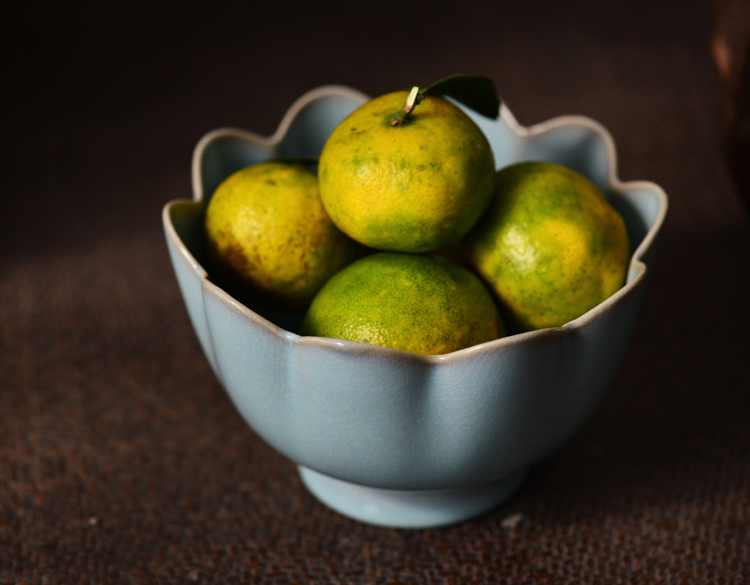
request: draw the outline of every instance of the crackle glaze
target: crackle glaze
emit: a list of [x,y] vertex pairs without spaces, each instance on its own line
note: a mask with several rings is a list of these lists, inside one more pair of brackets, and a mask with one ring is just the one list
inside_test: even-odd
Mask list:
[[[497,169],[519,161],[543,160],[562,164],[581,173],[598,185],[625,220],[633,251],[626,285],[606,301],[563,327],[511,336],[441,356],[420,356],[350,341],[299,336],[294,332],[302,315],[263,313],[245,306],[212,283],[204,268],[203,219],[205,206],[219,183],[237,169],[274,158],[317,156],[332,129],[368,97],[361,93],[341,86],[326,86],[305,94],[292,106],[271,138],[233,129],[220,129],[207,134],[195,148],[192,172],[194,199],[169,202],[163,210],[163,221],[171,260],[194,328],[212,369],[245,420],[268,443],[300,466],[307,486],[331,507],[363,521],[386,525],[429,526],[455,522],[486,510],[509,495],[508,481],[516,485],[524,469],[556,449],[578,429],[602,400],[621,367],[654,262],[658,237],[667,209],[667,198],[660,186],[644,181],[621,183],[617,175],[614,142],[604,127],[586,117],[564,116],[528,128],[520,126],[504,104],[496,121],[466,110],[490,140]],[[387,515],[371,517],[346,506],[351,497],[335,486],[362,490],[360,499],[396,493],[399,498]],[[407,491],[440,502],[441,513],[410,517],[402,512]],[[450,493],[471,494],[484,489],[497,494],[480,507],[451,504]],[[436,500],[436,490],[447,495]],[[388,519],[402,516],[401,524]],[[389,508],[379,500],[380,510]]]

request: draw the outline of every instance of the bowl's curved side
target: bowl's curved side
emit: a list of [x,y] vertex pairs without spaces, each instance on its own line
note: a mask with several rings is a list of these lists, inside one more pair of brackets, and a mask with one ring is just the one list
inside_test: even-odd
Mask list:
[[[474,116],[491,141],[499,167],[536,156],[574,167],[599,185],[625,219],[634,249],[628,284],[611,298],[564,327],[505,338],[442,356],[420,356],[354,342],[297,336],[274,325],[211,283],[202,268],[202,217],[206,196],[218,177],[225,178],[235,165],[256,162],[252,157],[308,156],[324,143],[324,135],[365,96],[344,88],[314,90],[299,100],[273,137],[265,139],[231,129],[208,134],[196,149],[193,168],[195,202],[168,203],[163,216],[171,256],[190,316],[209,362],[241,414],[262,438],[293,460],[319,472],[351,482],[394,489],[434,489],[498,480],[560,446],[587,418],[609,388],[623,360],[642,297],[666,209],[666,197],[658,186],[644,182],[622,183],[617,179],[614,143],[605,129],[585,117],[563,117],[527,129],[519,126],[505,106],[498,121]],[[325,120],[315,134],[319,117]]]
[[213,371],[218,376],[215,357],[204,309],[202,285],[207,275],[196,256],[200,259],[203,247],[202,229],[203,221],[203,202],[181,200],[170,202],[163,208],[162,219],[169,255],[183,299],[192,325],[202,349]]
[[634,286],[618,292],[612,308],[578,326],[511,337],[464,350],[462,359],[419,361],[409,354],[347,341],[292,338],[267,325],[258,316],[206,280],[203,285],[205,313],[220,378],[239,411],[259,436],[292,460],[331,477],[368,486],[396,489],[435,489],[495,481],[530,464],[555,449],[574,432],[600,402],[617,373],[631,334],[644,289],[645,268],[642,264]]

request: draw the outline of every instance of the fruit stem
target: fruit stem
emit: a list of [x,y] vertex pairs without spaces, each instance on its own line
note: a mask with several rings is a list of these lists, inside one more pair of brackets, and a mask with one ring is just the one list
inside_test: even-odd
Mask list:
[[404,124],[408,121],[408,117],[419,103],[424,99],[423,95],[419,94],[419,86],[413,86],[403,107],[401,113],[398,118],[394,119],[391,123],[392,126],[399,126]]

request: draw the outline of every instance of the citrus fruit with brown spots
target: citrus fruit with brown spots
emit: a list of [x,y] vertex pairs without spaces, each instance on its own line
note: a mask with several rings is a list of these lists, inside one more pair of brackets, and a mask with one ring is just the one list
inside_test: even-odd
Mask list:
[[623,221],[596,186],[583,176],[565,167],[545,162],[527,162],[506,167],[497,172],[495,194],[489,209],[464,242],[470,261],[485,280],[494,288],[510,330],[516,332],[561,326],[585,313],[612,295],[624,285],[629,263],[630,249],[628,235]]
[[479,279],[469,271],[441,258],[410,254],[377,253],[354,262],[330,279],[313,300],[301,328],[301,334],[358,341],[424,355],[444,354],[498,338],[504,334],[504,329],[493,300]]
[[226,179],[214,192],[206,211],[205,228],[212,269],[221,279],[285,306],[298,307],[306,305],[331,276],[356,257],[360,246],[341,233],[331,221],[321,203],[316,175],[302,165],[283,162],[268,162],[239,170]]
[[481,130],[461,109],[442,97],[429,95],[421,101],[403,124],[395,126],[391,124],[400,114],[409,92],[389,93],[363,104],[339,124],[328,138],[320,157],[319,176],[323,204],[336,225],[354,239],[368,246],[383,250],[413,252],[432,251],[456,241],[468,232],[488,205],[492,194],[495,167],[491,147]]

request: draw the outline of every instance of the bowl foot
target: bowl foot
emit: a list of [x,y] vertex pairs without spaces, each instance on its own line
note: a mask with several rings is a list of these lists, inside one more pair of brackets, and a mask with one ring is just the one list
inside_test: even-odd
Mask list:
[[301,479],[310,492],[323,503],[343,515],[366,523],[395,528],[429,528],[453,524],[470,519],[494,508],[511,496],[520,487],[527,475],[527,469],[520,470],[499,481],[484,485],[438,490],[397,490],[368,487],[335,479],[302,466],[298,466]]

